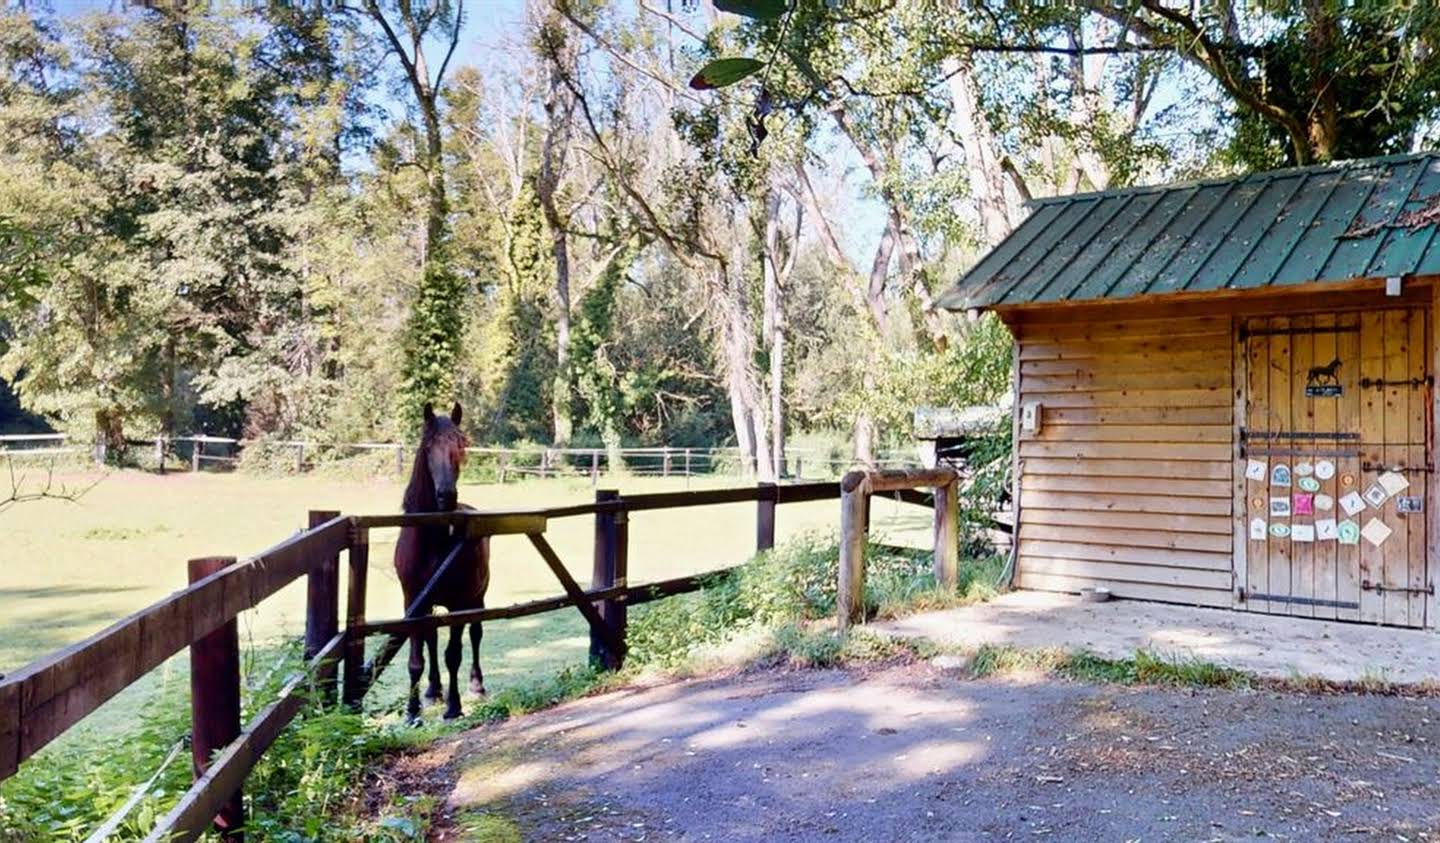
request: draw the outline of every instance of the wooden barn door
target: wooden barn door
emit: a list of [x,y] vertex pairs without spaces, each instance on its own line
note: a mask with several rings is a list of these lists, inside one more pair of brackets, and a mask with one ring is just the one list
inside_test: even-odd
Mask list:
[[1242,324],[1243,374],[1245,414],[1240,420],[1245,497],[1240,528],[1246,538],[1243,577],[1237,569],[1237,586],[1244,589],[1244,606],[1251,611],[1415,627],[1425,627],[1427,606],[1426,535],[1431,378],[1428,312],[1423,309],[1394,308],[1386,310],[1246,319]]

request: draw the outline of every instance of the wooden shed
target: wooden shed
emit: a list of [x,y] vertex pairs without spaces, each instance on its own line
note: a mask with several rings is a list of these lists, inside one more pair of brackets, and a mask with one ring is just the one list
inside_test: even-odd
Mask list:
[[1437,627],[1435,487],[1435,314],[1440,311],[1440,152],[1260,173],[1237,178],[1041,199],[1023,224],[976,265],[939,303],[954,310],[994,310],[1015,336],[1016,586],[1062,592],[1103,585],[1118,596],[1268,613],[1414,627]]

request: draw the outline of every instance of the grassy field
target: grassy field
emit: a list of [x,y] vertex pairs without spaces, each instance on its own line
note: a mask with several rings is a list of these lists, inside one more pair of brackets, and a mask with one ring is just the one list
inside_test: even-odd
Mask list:
[[[251,555],[302,529],[309,509],[331,509],[353,514],[397,512],[402,488],[397,481],[262,477],[216,473],[156,475],[122,470],[107,476],[76,502],[41,501],[22,504],[0,514],[0,672],[7,672],[45,653],[75,641],[185,585],[185,560],[198,555]],[[755,508],[751,503],[635,514],[630,525],[630,582],[640,583],[737,564],[753,553]],[[588,640],[579,613],[569,611],[487,625],[483,656],[489,685],[503,685],[533,671],[584,662]],[[524,538],[500,537],[494,541],[490,606],[561,593],[559,586]],[[505,485],[463,486],[462,500],[478,508],[542,506],[589,500],[594,494],[587,481],[552,479]],[[303,626],[304,582],[298,582],[241,617],[242,638],[258,648]],[[396,617],[404,611],[391,561],[394,531],[373,534],[368,616]],[[576,578],[587,583],[592,556],[593,518],[581,517],[552,521],[547,536]],[[924,510],[877,499],[872,521],[875,531],[898,543],[926,542],[929,518]],[[837,501],[782,505],[777,516],[777,540],[804,531],[837,529]],[[612,478],[603,484],[631,492],[687,489],[685,478]],[[734,478],[690,479],[689,489],[736,485]]]

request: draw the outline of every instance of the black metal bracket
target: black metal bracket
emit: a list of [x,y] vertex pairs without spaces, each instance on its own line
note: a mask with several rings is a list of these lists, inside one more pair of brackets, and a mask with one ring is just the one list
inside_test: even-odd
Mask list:
[[1242,342],[1252,337],[1267,336],[1285,336],[1308,335],[1332,333],[1359,333],[1360,325],[1347,325],[1316,326],[1301,328],[1264,328],[1252,329],[1247,326],[1242,326],[1239,331],[1239,337]]
[[1270,441],[1281,439],[1315,441],[1320,440],[1359,441],[1360,433],[1333,431],[1317,431],[1313,432],[1299,431],[1251,431],[1241,426],[1240,431],[1241,441],[1248,441],[1252,439],[1259,441]]
[[1359,609],[1359,602],[1332,600],[1285,595],[1258,593],[1252,593],[1247,595],[1242,595],[1242,599],[1312,606],[1318,606],[1345,609]]
[[1422,378],[1400,379],[1393,380],[1362,378],[1359,383],[1361,388],[1371,388],[1382,389],[1388,387],[1406,387],[1433,386],[1433,376],[1427,376]]
[[1435,470],[1433,464],[1428,464],[1422,467],[1400,466],[1392,466],[1379,463],[1372,463],[1367,461],[1361,463],[1361,471],[1368,472],[1393,471],[1399,473],[1431,473]]
[[1362,581],[1361,586],[1362,590],[1371,591],[1382,594],[1388,592],[1397,593],[1435,595],[1435,588],[1433,583],[1423,588],[1393,587],[1366,579]]

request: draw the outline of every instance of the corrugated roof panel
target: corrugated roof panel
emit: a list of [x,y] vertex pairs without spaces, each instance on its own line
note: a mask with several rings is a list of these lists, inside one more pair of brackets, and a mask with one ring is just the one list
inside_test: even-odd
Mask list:
[[1276,272],[1290,256],[1300,242],[1309,232],[1333,191],[1343,178],[1340,172],[1327,172],[1318,174],[1304,174],[1301,188],[1278,215],[1275,223],[1267,234],[1263,236],[1263,245],[1253,250],[1242,265],[1235,272],[1229,285],[1234,288],[1246,288],[1263,286],[1272,282]]
[[1199,189],[1193,187],[1187,190],[1154,192],[1147,195],[1155,198],[1150,212],[1131,229],[1125,237],[1115,244],[1101,263],[1090,270],[1088,276],[1070,291],[1068,298],[1074,300],[1085,300],[1109,297],[1113,288],[1133,263],[1159,234],[1189,202]]
[[1176,255],[1235,187],[1234,183],[1202,186],[1184,207],[1177,212],[1170,222],[1131,265],[1116,283],[1107,297],[1122,298],[1146,293],[1160,274]]
[[1159,192],[1131,194],[1121,210],[1108,221],[1102,230],[1092,237],[1065,272],[1056,276],[1035,299],[1043,301],[1066,300],[1076,293],[1076,288],[1085,283],[1092,277],[1094,270],[1107,264],[1116,250],[1125,244],[1137,226],[1150,217],[1151,212],[1165,195]]
[[1414,161],[1392,168],[1388,178],[1378,181],[1342,236],[1341,241],[1317,277],[1357,277],[1363,275],[1378,250],[1406,199],[1424,171],[1423,161]]
[[1043,299],[1042,292],[1049,283],[1061,275],[1073,271],[1073,262],[1078,254],[1129,201],[1129,197],[1113,197],[1099,200],[1064,238],[1007,294],[1007,298],[1031,301]]
[[1354,167],[1345,172],[1306,234],[1287,259],[1276,272],[1270,283],[1276,285],[1286,285],[1304,283],[1317,279],[1320,272],[1341,242],[1341,238],[1358,211],[1381,178],[1382,170],[1376,167]]
[[1389,228],[1383,243],[1365,271],[1365,275],[1379,277],[1403,274],[1412,270],[1422,259],[1435,231],[1433,226],[1416,226],[1407,216],[1417,214],[1432,205],[1435,197],[1440,194],[1440,160],[1431,159],[1423,162],[1423,170],[1414,188],[1410,191],[1394,225]]
[[957,287],[941,297],[941,306],[963,308],[971,306],[965,302],[970,299],[981,300],[990,294],[990,288],[996,274],[1002,269],[1033,241],[1065,209],[1062,203],[1052,203],[1041,206],[1004,240],[990,252],[967,274],[966,278],[973,281],[974,288],[963,291],[965,296],[956,296],[953,302],[946,302],[944,297],[961,292]]
[[1227,194],[1223,202],[1210,212],[1184,245],[1146,289],[1146,293],[1161,293],[1192,289],[1191,281],[1202,266],[1225,243],[1231,232],[1263,193],[1268,185],[1268,181],[1248,180],[1237,183]]
[[1185,289],[1193,291],[1222,289],[1232,284],[1237,270],[1252,254],[1265,248],[1277,228],[1282,227],[1283,209],[1301,188],[1305,180],[1303,174],[1271,179],[1227,234],[1224,240],[1209,256],[1185,285]]
[[1012,292],[1030,271],[1046,257],[1055,246],[1065,240],[1073,229],[1085,219],[1100,200],[1094,197],[1066,204],[1054,220],[1026,244],[1019,254],[1003,267],[989,283],[1000,302],[1010,300]]

